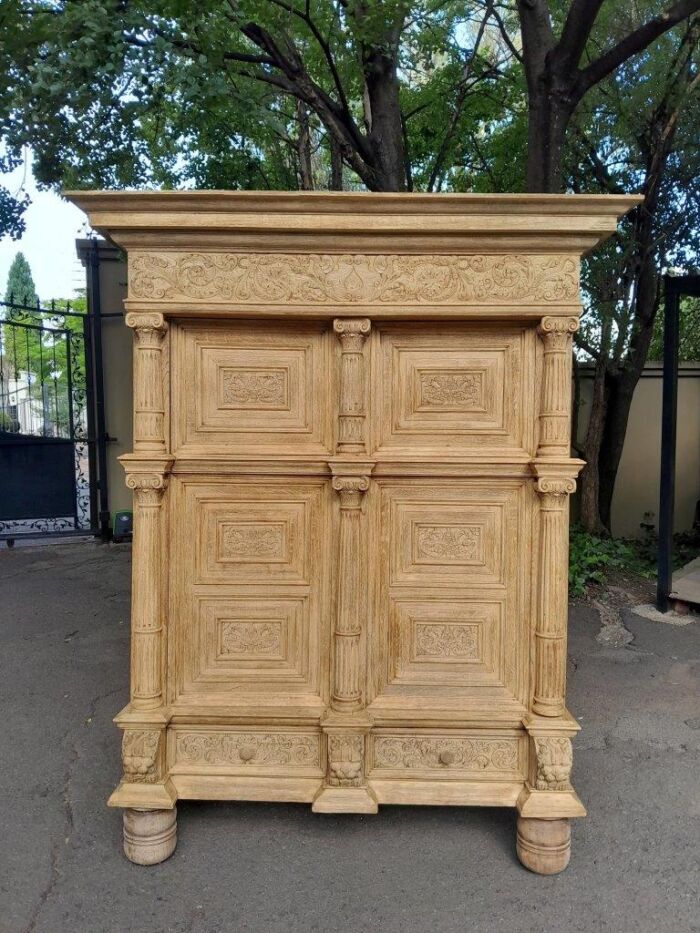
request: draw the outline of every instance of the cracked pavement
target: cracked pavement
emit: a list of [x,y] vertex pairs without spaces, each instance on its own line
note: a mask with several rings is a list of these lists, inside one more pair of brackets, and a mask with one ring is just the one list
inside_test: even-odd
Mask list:
[[602,625],[594,607],[570,606],[569,704],[584,729],[575,742],[574,783],[590,814],[574,823],[571,865],[564,874],[547,879],[526,872],[515,859],[513,811],[488,809],[383,807],[377,816],[319,816],[303,805],[180,803],[179,846],[171,860],[151,868],[133,866],[121,855],[120,814],[104,805],[119,776],[119,736],[110,719],[128,699],[129,548],[90,543],[0,550],[2,753],[0,760],[0,933],[327,933],[458,933],[558,933],[604,931],[619,933],[692,933],[700,929],[700,623],[679,627],[645,620],[624,609],[622,618],[634,641],[618,647],[595,639]]

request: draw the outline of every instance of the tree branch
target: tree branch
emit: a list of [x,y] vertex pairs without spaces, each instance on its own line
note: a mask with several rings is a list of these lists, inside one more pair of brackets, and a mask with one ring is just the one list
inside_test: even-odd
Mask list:
[[611,73],[620,65],[649,46],[654,40],[686,18],[700,10],[700,0],[681,0],[673,4],[663,13],[653,18],[632,32],[580,72],[577,83],[580,96]]

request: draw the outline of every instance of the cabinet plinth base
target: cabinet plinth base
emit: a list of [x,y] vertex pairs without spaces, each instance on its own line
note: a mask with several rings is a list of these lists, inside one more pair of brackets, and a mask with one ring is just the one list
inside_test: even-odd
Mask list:
[[568,819],[537,819],[518,817],[516,850],[519,859],[523,866],[536,873],[544,875],[556,874],[564,870],[568,865],[570,858],[571,838],[570,825]]
[[176,808],[165,810],[144,810],[127,808],[123,814],[123,842],[125,855],[133,863],[146,866],[160,863],[172,855],[177,845],[177,813]]
[[324,787],[319,792],[312,804],[312,811],[318,813],[353,813],[376,814],[378,810],[377,798],[369,787]]

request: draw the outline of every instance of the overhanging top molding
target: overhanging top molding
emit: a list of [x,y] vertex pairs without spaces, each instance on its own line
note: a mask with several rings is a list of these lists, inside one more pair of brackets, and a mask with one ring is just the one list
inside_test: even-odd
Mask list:
[[63,193],[88,214],[91,225],[125,249],[189,249],[282,252],[365,253],[550,253],[580,255],[613,232],[619,217],[641,201],[635,195],[433,194],[383,194],[373,193],[184,191],[180,192],[93,191]]

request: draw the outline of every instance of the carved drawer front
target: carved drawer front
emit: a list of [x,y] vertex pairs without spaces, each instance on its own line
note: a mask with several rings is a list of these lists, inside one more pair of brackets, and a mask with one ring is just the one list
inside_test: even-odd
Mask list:
[[417,480],[398,482],[379,479],[373,505],[374,536],[380,543],[375,579],[374,611],[370,625],[374,703],[438,708],[446,702],[464,706],[467,698],[520,705],[527,699],[528,661],[527,609],[529,594],[529,555],[518,549],[524,530],[530,527],[532,491],[528,483],[516,482]]
[[453,780],[478,779],[500,781],[524,779],[526,771],[526,741],[518,735],[486,733],[474,731],[468,733],[396,731],[371,735],[370,745],[369,776],[375,779],[440,779]]
[[174,330],[173,379],[178,389],[173,401],[174,449],[190,453],[227,449],[229,455],[241,450],[328,453],[331,428],[329,334],[321,325],[237,322],[218,325],[183,324]]
[[418,324],[382,325],[375,327],[374,420],[375,446],[381,452],[396,453],[435,448],[443,455],[446,448],[455,452],[470,450],[506,449],[523,454],[533,450],[534,375],[536,343],[533,328],[498,327],[466,325],[440,328]]
[[237,730],[182,726],[169,729],[169,757],[171,774],[201,773],[260,776],[269,775],[300,776],[320,776],[322,772],[322,747],[320,733],[312,731],[286,730],[273,731],[251,727]]
[[266,695],[264,702],[283,702],[286,694],[319,698],[322,687],[320,676],[322,655],[327,636],[321,621],[327,617],[329,577],[327,541],[330,493],[327,482],[279,480],[262,484],[259,480],[217,482],[175,481],[172,520],[189,544],[175,559],[172,582],[175,593],[173,623],[180,638],[172,640],[173,662],[178,672],[178,695],[221,694],[230,702],[250,702],[251,694]]

